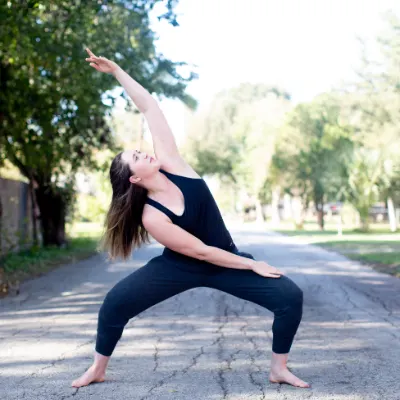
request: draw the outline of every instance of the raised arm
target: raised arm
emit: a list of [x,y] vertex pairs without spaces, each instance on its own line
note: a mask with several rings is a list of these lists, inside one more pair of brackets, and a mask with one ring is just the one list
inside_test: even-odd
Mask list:
[[98,57],[93,54],[90,49],[86,49],[89,55],[86,61],[90,62],[90,66],[101,72],[109,73],[115,76],[115,77],[123,87],[137,107],[141,113],[143,113],[146,119],[152,136],[155,155],[162,165],[171,165],[183,162],[178,150],[174,136],[162,111],[155,100],[148,91],[130,76],[114,62],[104,57]]
[[171,222],[163,216],[159,216],[152,213],[145,212],[142,219],[144,226],[153,238],[166,247],[179,253],[223,267],[252,270],[262,276],[274,278],[279,278],[282,272],[262,261],[258,261],[237,255],[219,248],[207,245],[193,235]]

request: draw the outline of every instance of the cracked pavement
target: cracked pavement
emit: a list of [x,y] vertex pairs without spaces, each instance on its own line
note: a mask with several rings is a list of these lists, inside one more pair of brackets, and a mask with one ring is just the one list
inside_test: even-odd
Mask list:
[[162,251],[161,245],[152,244],[136,252],[130,262],[109,264],[102,255],[56,269],[47,275],[24,283],[20,295],[0,300],[0,397],[7,400],[124,399],[143,400],[172,399],[221,400],[274,399],[278,400],[311,399],[352,400],[371,399],[400,400],[400,280],[380,273],[335,253],[301,243],[296,239],[265,232],[259,227],[252,225],[230,230],[239,249],[280,268],[304,290],[304,315],[291,352],[289,366],[293,372],[313,385],[312,390],[268,383],[268,375],[272,335],[272,313],[258,306],[218,291],[206,288],[192,289],[153,307],[130,321],[111,360],[106,382],[79,389],[70,388],[70,383],[88,367],[92,360],[98,310],[107,291],[118,281]]

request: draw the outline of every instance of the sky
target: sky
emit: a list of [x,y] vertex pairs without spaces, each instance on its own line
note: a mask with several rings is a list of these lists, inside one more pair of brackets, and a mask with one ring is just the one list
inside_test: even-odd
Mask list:
[[[396,0],[201,0],[180,0],[176,9],[180,26],[174,28],[166,22],[155,23],[154,28],[159,37],[156,43],[158,51],[174,61],[183,61],[196,66],[195,70],[199,75],[199,79],[190,83],[187,91],[197,99],[200,107],[207,105],[214,95],[222,89],[235,86],[243,82],[260,82],[276,85],[288,91],[295,103],[310,100],[318,94],[339,85],[344,81],[353,79],[354,69],[360,64],[361,48],[356,36],[371,40],[384,29],[382,14],[389,9],[400,15],[400,1]],[[179,142],[184,136],[183,106],[177,101],[164,100],[162,106]]]

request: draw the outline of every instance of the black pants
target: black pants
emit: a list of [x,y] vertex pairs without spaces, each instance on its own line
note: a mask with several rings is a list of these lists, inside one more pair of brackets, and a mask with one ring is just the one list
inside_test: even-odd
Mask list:
[[[272,351],[279,354],[284,354],[289,352],[302,316],[303,292],[292,280],[285,276],[278,278],[265,278],[250,270],[241,270],[216,266],[207,263],[203,266],[195,265],[186,266],[168,259],[165,255],[161,255],[152,259],[148,263],[125,278],[115,285],[107,295],[101,308],[99,314],[96,347],[96,351],[105,356],[110,356],[122,334],[125,326],[130,319],[154,305],[177,294],[196,287],[207,287],[217,289],[265,307],[274,313]],[[237,253],[246,257],[253,258],[248,253]]]

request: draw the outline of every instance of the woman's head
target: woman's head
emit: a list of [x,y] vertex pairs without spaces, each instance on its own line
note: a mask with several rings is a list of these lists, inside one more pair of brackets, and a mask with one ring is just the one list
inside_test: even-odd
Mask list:
[[129,166],[132,175],[130,178],[130,182],[136,184],[145,185],[145,182],[154,175],[154,173],[158,172],[160,167],[158,160],[144,153],[137,150],[125,150],[121,155],[121,162],[128,166]]
[[110,179],[112,187],[112,198],[110,207],[105,220],[106,230],[103,243],[105,248],[109,251],[111,258],[120,257],[126,259],[130,254],[133,247],[138,247],[142,244],[149,241],[148,234],[142,223],[142,214],[147,196],[146,182],[159,170],[160,166],[158,161],[144,153],[134,150],[128,150],[117,155],[112,162],[110,169]]

